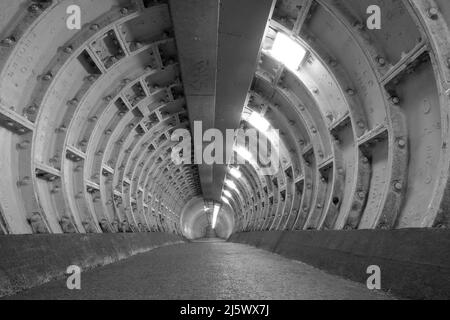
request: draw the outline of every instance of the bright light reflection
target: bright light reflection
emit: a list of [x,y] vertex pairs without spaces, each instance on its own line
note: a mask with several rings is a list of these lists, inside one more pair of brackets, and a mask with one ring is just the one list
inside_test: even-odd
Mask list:
[[236,148],[235,146],[235,151],[244,159],[248,161],[251,161],[253,157],[252,156],[252,155],[246,148],[241,146],[237,146]]
[[270,124],[266,119],[257,112],[253,111],[249,117],[248,120],[249,123],[256,128],[261,131],[264,132],[268,131]]
[[236,191],[238,191],[238,189],[236,185],[233,181],[229,180],[226,180],[225,183],[227,186]]
[[231,193],[227,190],[224,190],[223,193],[226,197],[231,198],[232,197]]
[[284,64],[285,66],[294,71],[298,69],[306,54],[306,50],[300,45],[295,41],[291,39],[286,35],[284,33],[278,32],[275,39],[271,52],[272,56],[276,59]]
[[214,207],[212,223],[212,228],[214,229],[216,225],[217,221],[217,217],[220,209],[220,207],[217,203]]
[[228,204],[230,204],[228,200],[229,199],[224,196],[222,196],[221,199],[222,201]]
[[230,174],[237,179],[240,179],[242,177],[242,173],[238,170],[240,169],[235,168],[231,168],[230,170]]

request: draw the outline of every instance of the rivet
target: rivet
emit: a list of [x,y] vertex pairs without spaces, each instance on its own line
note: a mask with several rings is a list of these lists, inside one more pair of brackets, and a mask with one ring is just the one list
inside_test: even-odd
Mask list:
[[78,99],[76,98],[74,98],[70,100],[66,103],[70,106],[74,106],[78,103]]
[[43,80],[48,81],[52,80],[53,78],[52,74],[50,73],[45,74],[42,78]]
[[427,12],[429,17],[430,18],[434,20],[436,20],[438,18],[438,14],[439,12],[437,8],[435,7],[430,7]]
[[406,143],[404,139],[399,139],[397,143],[398,143],[398,146],[402,148],[405,147]]
[[385,59],[382,57],[377,57],[377,62],[380,66],[384,66],[386,63]]
[[8,37],[2,40],[1,43],[8,46],[12,46],[16,41],[14,37],[13,36],[9,36],[11,37]]
[[348,90],[346,91],[348,95],[352,96],[356,93],[355,92],[353,89],[349,88],[350,89],[346,89]]
[[35,4],[33,4],[29,6],[28,9],[30,12],[35,13],[39,12],[40,8],[39,5]]
[[365,27],[364,26],[361,22],[358,21],[354,23],[354,27],[360,30],[361,30]]
[[357,124],[359,128],[364,129],[365,127],[365,126],[364,122],[360,120],[360,121],[357,122]]
[[26,140],[25,141],[21,141],[23,142],[17,144],[17,147],[20,149],[25,149],[29,147],[30,143],[30,141]]
[[101,27],[97,24],[92,24],[90,27],[91,30],[96,31]]
[[400,99],[396,96],[393,96],[392,98],[391,96],[391,100],[393,104],[398,105],[400,103]]
[[73,50],[72,46],[68,46],[63,49],[64,52],[69,54],[73,52]]
[[31,105],[27,108],[27,112],[31,114],[32,114],[36,113],[37,109],[38,109],[36,105]]
[[397,182],[394,184],[394,188],[397,190],[402,190],[403,186],[401,182]]

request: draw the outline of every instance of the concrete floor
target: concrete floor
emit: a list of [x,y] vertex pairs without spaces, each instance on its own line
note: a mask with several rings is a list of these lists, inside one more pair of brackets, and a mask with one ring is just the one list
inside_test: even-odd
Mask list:
[[201,300],[208,299],[391,299],[386,293],[370,291],[362,284],[346,280],[319,270],[305,264],[290,260],[266,251],[244,245],[217,241],[201,241],[177,245],[160,248],[102,267],[81,273],[81,290],[67,290],[65,280],[54,281],[11,297],[15,299],[197,299]]

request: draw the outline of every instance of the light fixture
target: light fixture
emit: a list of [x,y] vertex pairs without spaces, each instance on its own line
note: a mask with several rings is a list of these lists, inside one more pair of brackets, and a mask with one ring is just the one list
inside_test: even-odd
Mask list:
[[264,117],[260,115],[260,113],[253,111],[248,118],[248,122],[253,126],[259,130],[263,132],[265,132],[269,129],[270,125],[270,124]]
[[224,190],[223,193],[226,197],[231,198],[232,196],[232,195],[228,190]]
[[242,176],[242,174],[239,169],[232,167],[230,170],[230,174],[237,179],[240,179]]
[[229,180],[226,180],[225,183],[227,186],[236,191],[238,191],[238,189],[236,185],[233,181]]
[[282,63],[288,68],[295,72],[298,69],[306,54],[306,50],[302,46],[282,32],[278,32],[275,38],[271,51],[271,55],[276,59]]
[[213,214],[212,224],[212,228],[215,229],[215,228],[217,221],[218,214],[220,209],[220,205],[219,204],[215,204]]
[[222,196],[221,199],[222,201],[228,204],[230,204],[228,198],[227,198],[224,196]]

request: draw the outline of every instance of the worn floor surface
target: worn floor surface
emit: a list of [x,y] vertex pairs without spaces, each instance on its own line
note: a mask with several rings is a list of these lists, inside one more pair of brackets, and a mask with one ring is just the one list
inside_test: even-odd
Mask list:
[[362,284],[343,279],[326,273],[305,264],[290,260],[268,252],[245,245],[218,241],[202,241],[159,248],[109,265],[81,273],[81,290],[68,290],[65,280],[54,281],[11,297],[15,299],[389,299],[389,296],[381,292],[370,291]]

